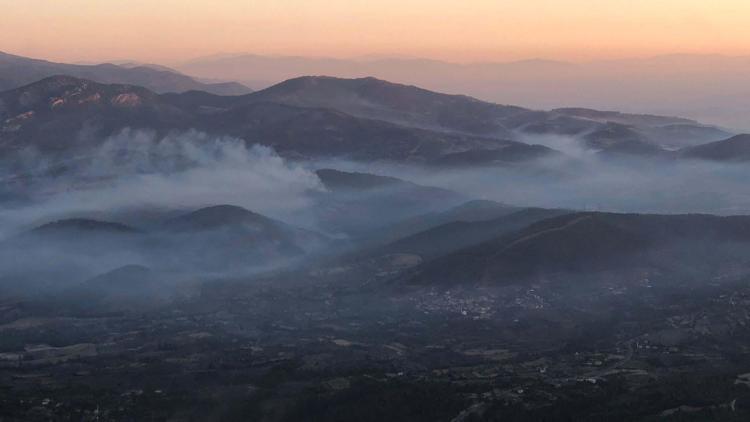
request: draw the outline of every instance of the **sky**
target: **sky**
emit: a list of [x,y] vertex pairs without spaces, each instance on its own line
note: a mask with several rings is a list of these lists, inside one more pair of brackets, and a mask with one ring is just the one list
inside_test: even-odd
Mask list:
[[67,62],[128,59],[164,63],[175,63],[192,58],[220,53],[246,53],[327,57],[392,56],[426,57],[458,62],[505,61],[535,58],[580,61],[686,53],[740,55],[750,54],[750,0],[334,0],[0,0],[0,51],[27,56]]

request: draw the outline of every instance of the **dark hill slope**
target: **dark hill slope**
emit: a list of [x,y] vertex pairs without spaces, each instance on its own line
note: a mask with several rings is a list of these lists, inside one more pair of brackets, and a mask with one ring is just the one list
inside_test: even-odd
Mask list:
[[520,208],[489,200],[471,200],[445,210],[435,211],[405,219],[382,229],[372,241],[378,245],[384,245],[439,226],[453,222],[471,222],[492,220],[522,210]]
[[745,162],[750,161],[750,134],[739,135],[723,140],[684,149],[679,152],[682,157],[723,162]]
[[[464,283],[510,283],[542,278],[556,274],[582,275],[602,271],[616,271],[642,267],[673,271],[687,270],[697,265],[705,267],[731,258],[721,248],[725,246],[735,249],[750,246],[750,217],[719,217],[704,215],[649,215],[593,213],[574,213],[538,222],[514,234],[500,237],[440,258],[423,266],[412,281],[419,284]],[[741,260],[728,263],[746,265],[745,261]]]
[[66,76],[54,76],[24,87],[0,93],[0,147],[17,148],[31,145],[41,151],[72,153],[79,149],[98,145],[109,135],[126,128],[146,128],[165,131],[190,127],[191,117],[179,109],[162,101],[160,96],[142,87],[126,85],[105,85]]
[[[227,134],[241,138],[249,142],[269,145],[288,157],[339,157],[361,160],[384,160],[422,162],[436,159],[447,153],[477,149],[496,149],[513,143],[524,149],[532,146],[509,141],[464,134],[450,133],[406,126],[376,119],[354,116],[345,112],[323,108],[304,107],[268,102],[254,102],[250,104],[235,106],[223,111],[197,116],[194,124],[209,133]],[[543,150],[553,153],[548,147]]]
[[281,227],[284,223],[277,222],[269,218],[238,206],[228,205],[218,205],[209,207],[202,208],[166,221],[163,225],[164,229],[175,232],[192,232],[208,230],[212,230],[224,227],[245,226],[252,226],[259,230],[274,229]]
[[533,209],[523,209],[495,219],[474,221],[452,221],[406,237],[395,241],[376,250],[380,254],[388,254],[403,253],[420,255],[424,259],[430,259],[454,252],[467,247],[481,243],[505,234],[519,230],[537,221],[568,212],[561,210]]
[[35,235],[54,235],[81,232],[97,233],[116,234],[120,233],[125,234],[131,234],[138,233],[138,230],[124,224],[87,219],[74,218],[70,219],[59,220],[44,224],[28,232]]
[[458,193],[444,189],[416,184],[395,178],[370,174],[326,169],[321,169],[317,174],[328,191],[317,195],[315,203],[315,212],[317,220],[325,230],[335,233],[341,233],[357,237],[370,237],[375,233],[381,232],[391,224],[426,213],[444,210],[465,202],[466,198]]
[[175,265],[180,265],[181,261],[197,263],[201,267],[211,269],[224,269],[271,266],[280,261],[304,256],[306,253],[313,252],[327,245],[329,240],[323,235],[278,221],[237,206],[229,205],[219,205],[199,209],[163,222],[158,234],[166,247],[162,248],[167,259],[172,259]]
[[345,79],[326,77],[302,77],[286,81],[247,97],[256,101],[260,99],[307,107],[322,107],[339,110],[358,116],[386,120],[402,124],[432,129],[437,128],[486,136],[507,137],[511,134],[498,120],[526,111],[519,107],[495,105],[464,96],[441,94],[416,87],[392,83],[373,78]]

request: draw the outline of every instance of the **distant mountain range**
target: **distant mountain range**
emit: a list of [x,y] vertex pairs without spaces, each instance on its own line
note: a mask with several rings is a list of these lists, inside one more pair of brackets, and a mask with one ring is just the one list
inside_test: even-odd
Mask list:
[[68,76],[54,76],[22,87],[0,93],[0,147],[11,148],[33,145],[43,151],[59,151],[94,146],[125,128],[150,129],[158,133],[194,129],[212,134],[239,137],[247,142],[268,145],[289,158],[336,157],[363,160],[391,160],[455,166],[509,164],[559,155],[553,148],[535,144],[553,135],[580,139],[584,148],[604,154],[627,154],[652,157],[675,155],[669,151],[676,142],[684,147],[716,141],[730,137],[731,133],[687,119],[606,112],[584,109],[566,109],[540,111],[479,101],[470,97],[442,94],[411,86],[396,84],[372,78],[344,79],[325,77],[305,77],[287,81],[262,91],[239,96],[221,96],[199,91],[162,94],[135,85],[103,84]]
[[750,112],[750,57],[734,57],[714,55],[671,55],[640,59],[630,59],[576,63],[545,60],[528,60],[513,62],[455,63],[417,58],[341,59],[298,57],[273,57],[247,54],[216,56],[196,59],[178,66],[180,70],[192,75],[238,81],[260,88],[303,75],[325,75],[347,78],[359,78],[367,76],[420,86],[442,92],[465,94],[487,101],[516,105],[537,109],[551,109],[570,106],[655,114],[678,115],[739,130],[750,130],[746,117]]
[[224,95],[238,95],[252,92],[252,90],[239,83],[234,82],[218,83],[204,83],[171,69],[161,66],[136,64],[132,63],[114,64],[109,63],[92,65],[56,63],[43,60],[33,59],[0,52],[0,91],[16,88],[32,83],[44,78],[57,75],[66,75],[106,84],[125,84],[142,86],[157,93],[176,92],[183,92],[193,90],[199,90]]

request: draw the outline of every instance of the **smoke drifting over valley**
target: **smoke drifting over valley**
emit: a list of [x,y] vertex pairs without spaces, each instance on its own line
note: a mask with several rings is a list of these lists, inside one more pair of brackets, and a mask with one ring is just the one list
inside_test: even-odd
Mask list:
[[[311,265],[320,254],[333,255],[357,248],[360,243],[374,246],[420,232],[401,228],[431,213],[441,212],[476,198],[509,210],[491,212],[486,219],[530,207],[554,210],[668,214],[705,213],[726,215],[747,213],[750,208],[750,191],[745,182],[750,175],[745,165],[665,156],[645,157],[605,154],[588,144],[584,136],[516,133],[516,139],[529,145],[543,145],[556,153],[516,163],[430,165],[384,160],[366,162],[339,158],[282,158],[271,147],[249,143],[240,138],[212,135],[194,130],[162,133],[127,127],[101,141],[95,148],[71,156],[49,155],[27,147],[8,156],[3,173],[9,182],[4,195],[10,199],[0,213],[0,227],[4,240],[4,270],[6,277],[23,273],[32,289],[49,288],[48,274],[65,275],[67,282],[56,281],[57,289],[131,264],[168,273],[171,280],[190,280],[198,274],[210,274],[214,277],[256,273],[294,263]],[[51,267],[40,272],[38,262],[49,262]],[[436,224],[415,224],[430,230]],[[443,224],[460,217],[444,217]],[[79,239],[70,244],[67,235]]]
[[615,212],[744,214],[750,212],[750,189],[745,182],[750,175],[750,171],[745,163],[723,163],[700,160],[681,160],[669,157],[646,159],[628,156],[604,156],[586,146],[582,139],[568,136],[542,136],[524,135],[521,139],[528,143],[544,145],[564,153],[558,156],[539,159],[519,165],[443,168],[439,169],[398,164],[325,161],[319,166],[334,166],[350,170],[392,175],[426,185],[437,186],[466,194],[468,196],[517,205],[578,210],[594,210]]

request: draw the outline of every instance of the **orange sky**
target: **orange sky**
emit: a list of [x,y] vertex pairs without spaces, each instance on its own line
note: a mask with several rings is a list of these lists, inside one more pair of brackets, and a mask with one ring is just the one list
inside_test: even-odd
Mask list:
[[716,53],[736,55],[750,54],[750,0],[353,0],[0,0],[0,50],[17,54],[63,61],[131,59],[167,63],[209,54],[248,52],[263,54],[290,54],[339,57],[381,54],[420,56],[459,61],[510,60],[538,57],[573,60],[643,56],[670,53]]

